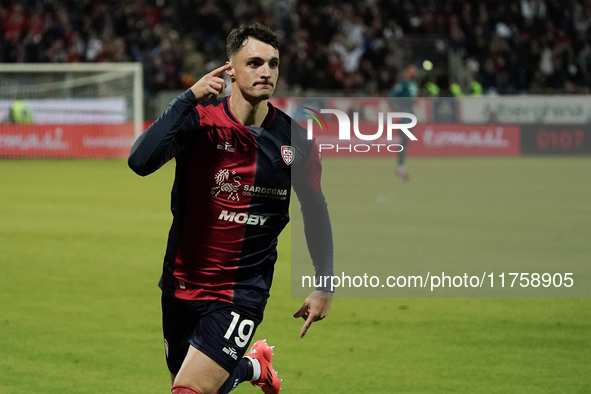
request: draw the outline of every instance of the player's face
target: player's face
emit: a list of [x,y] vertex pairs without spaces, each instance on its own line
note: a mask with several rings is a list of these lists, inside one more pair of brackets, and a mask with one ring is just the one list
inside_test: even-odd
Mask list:
[[278,77],[279,59],[278,50],[267,44],[253,38],[248,38],[245,46],[235,55],[230,59],[233,67],[227,72],[233,82],[235,82],[245,98],[250,98],[264,100],[270,98],[274,91]]

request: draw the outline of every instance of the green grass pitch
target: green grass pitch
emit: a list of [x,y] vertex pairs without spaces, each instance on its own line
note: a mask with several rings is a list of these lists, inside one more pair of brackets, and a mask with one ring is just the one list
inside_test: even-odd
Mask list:
[[[136,177],[122,160],[55,161],[37,160],[0,161],[0,394],[34,393],[167,393],[170,389],[161,336],[158,280],[171,216],[168,210],[174,163],[145,178]],[[591,300],[579,299],[334,299],[330,317],[313,325],[305,339],[298,338],[303,321],[291,318],[303,300],[290,297],[289,228],[282,236],[271,299],[255,339],[265,338],[276,347],[274,366],[284,380],[284,393],[591,393]],[[358,160],[348,173],[351,180],[344,192],[361,201],[376,199],[397,212],[397,228],[390,241],[406,245],[405,261],[494,254],[490,245],[503,245],[502,255],[510,259],[535,258],[563,261],[591,259],[591,159],[582,158],[455,159],[409,159],[411,182],[403,183],[392,175],[393,161]],[[338,160],[327,158],[324,163],[326,192],[334,220],[345,216],[350,208],[339,202]],[[369,174],[384,185],[381,196],[365,196],[355,182],[367,182]],[[470,232],[479,219],[494,226],[490,231]],[[235,393],[256,393],[260,390],[243,383]],[[465,249],[451,242],[459,236],[466,237]],[[425,248],[420,233],[432,240],[434,248]],[[502,236],[503,223],[509,223],[507,238]],[[449,232],[438,231],[451,219]],[[466,198],[475,194],[483,198]]]

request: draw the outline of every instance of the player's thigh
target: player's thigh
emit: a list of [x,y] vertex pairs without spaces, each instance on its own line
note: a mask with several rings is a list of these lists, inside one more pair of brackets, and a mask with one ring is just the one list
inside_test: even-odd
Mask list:
[[164,327],[167,355],[167,361],[171,374],[175,375],[174,384],[186,386],[206,392],[219,388],[227,376],[232,373],[245,353],[258,325],[262,320],[264,307],[258,308],[247,308],[224,302],[209,301],[205,302],[178,300],[173,297],[163,297],[163,313]]
[[229,376],[228,371],[202,352],[194,347],[190,346],[184,361],[175,379],[173,384],[190,387],[202,394],[214,394]]
[[204,307],[199,310],[199,304],[194,302],[178,299],[174,297],[162,294],[162,319],[166,361],[173,380],[180,369],[189,349],[189,340],[193,334],[201,316],[205,309]]
[[249,344],[258,326],[262,320],[262,309],[247,308],[224,302],[210,301],[206,313],[202,316],[189,340],[190,345],[203,353],[231,374],[234,370],[246,352]]

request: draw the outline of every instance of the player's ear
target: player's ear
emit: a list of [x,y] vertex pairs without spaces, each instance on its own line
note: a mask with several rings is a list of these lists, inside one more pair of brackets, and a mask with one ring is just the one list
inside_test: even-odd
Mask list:
[[234,71],[233,64],[232,60],[230,60],[225,64],[229,64],[230,66],[231,67],[226,70],[226,73],[233,83],[235,80],[235,76]]

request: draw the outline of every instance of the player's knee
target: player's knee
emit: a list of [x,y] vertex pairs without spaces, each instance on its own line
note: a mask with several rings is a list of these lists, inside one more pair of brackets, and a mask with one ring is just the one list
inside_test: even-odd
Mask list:
[[176,385],[178,386],[173,386],[171,390],[171,394],[203,394],[198,391],[192,388],[186,386]]
[[[210,382],[206,379],[189,379],[185,376],[180,376],[178,374],[173,384],[171,394],[216,394],[219,387],[214,382]],[[174,391],[175,389],[180,391]]]

